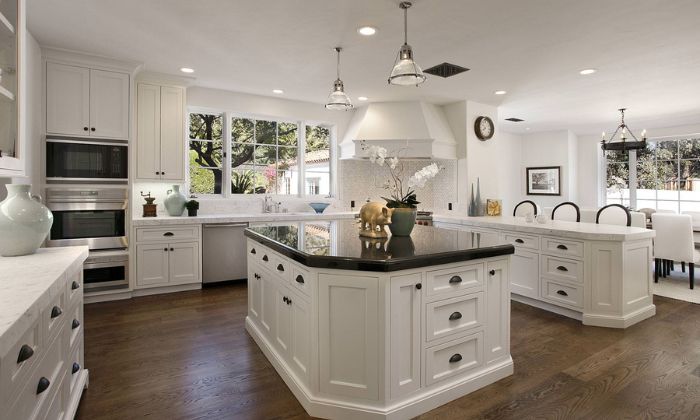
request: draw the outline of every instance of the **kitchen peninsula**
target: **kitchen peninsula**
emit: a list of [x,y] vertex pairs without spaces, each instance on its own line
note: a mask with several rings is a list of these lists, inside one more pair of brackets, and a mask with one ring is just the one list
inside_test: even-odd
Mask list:
[[249,279],[247,330],[308,413],[315,417],[336,418],[395,419],[413,417],[481,388],[513,373],[513,363],[510,354],[510,293],[509,286],[510,256],[515,249],[494,234],[416,226],[411,237],[359,238],[356,221],[349,220],[288,223],[253,227],[246,230]]

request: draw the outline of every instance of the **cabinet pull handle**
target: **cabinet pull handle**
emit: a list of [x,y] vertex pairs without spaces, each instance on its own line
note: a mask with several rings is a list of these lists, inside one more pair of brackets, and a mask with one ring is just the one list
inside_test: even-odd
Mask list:
[[283,266],[282,264],[278,264],[277,269],[279,271],[283,272],[285,271]]
[[175,235],[171,232],[165,232],[163,235],[163,236],[167,237],[171,237]]
[[450,278],[449,282],[450,284],[454,284],[461,283],[462,281],[461,277],[459,276],[454,276]]
[[56,306],[52,307],[51,316],[52,319],[57,317],[61,315],[62,313],[62,311],[60,307]]
[[562,290],[558,290],[556,293],[563,296],[568,296],[568,293],[566,291]]
[[76,319],[75,318],[72,322],[71,329],[75,329],[79,327],[80,326],[80,322]]
[[163,171],[162,170],[161,175],[165,175],[165,172]]
[[462,356],[458,353],[450,357],[449,362],[450,363],[454,363],[458,362],[462,360]]
[[568,250],[568,247],[562,244],[558,244],[560,245],[557,245],[557,249],[564,250]]
[[77,290],[80,286],[78,282],[77,281],[73,281],[71,286],[71,290]]
[[515,242],[520,244],[524,244],[524,241],[522,239],[518,238],[519,239],[515,239]]
[[160,172],[158,171],[154,173],[157,175],[160,175]]
[[305,281],[302,275],[297,275],[296,279],[295,280],[296,282],[300,284],[304,284],[305,282]]
[[415,286],[415,287],[417,290],[421,290],[422,289],[422,285],[421,283],[417,283]]
[[255,255],[256,253],[256,252],[255,248],[252,248],[250,252],[251,254]]
[[557,267],[557,270],[565,272],[568,272],[568,270],[565,266],[561,266],[561,265]]
[[171,246],[170,251],[174,251],[174,247],[173,249]]
[[270,260],[269,259],[267,255],[264,255],[262,258],[262,260],[266,262]]
[[461,313],[457,311],[458,312],[454,312],[449,316],[449,320],[451,321],[458,320],[462,318],[462,314]]
[[29,345],[25,344],[24,343],[20,349],[17,360],[17,364],[19,364],[27,360],[33,356],[34,355],[34,351]]
[[80,365],[76,362],[74,362],[72,366],[72,368],[71,373],[73,374],[77,373],[80,369]]
[[95,127],[91,127],[91,131],[94,132],[96,131],[96,128]]
[[165,249],[164,247],[164,251],[167,252],[168,250],[167,246]]
[[84,126],[83,129],[84,131],[88,131],[88,127],[86,126]]
[[285,296],[283,296],[283,302],[287,303],[287,297]]
[[494,276],[496,273],[497,272],[493,269],[489,271],[489,274],[492,276]]
[[36,394],[38,395],[44,392],[50,385],[50,381],[45,377],[41,377],[38,384]]

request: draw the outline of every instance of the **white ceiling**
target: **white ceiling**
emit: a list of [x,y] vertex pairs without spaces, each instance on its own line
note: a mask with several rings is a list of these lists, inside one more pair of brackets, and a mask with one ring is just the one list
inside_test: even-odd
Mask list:
[[[618,107],[627,106],[628,122],[634,128],[700,123],[700,0],[416,0],[409,12],[409,42],[414,48],[417,62],[424,68],[446,61],[472,69],[447,80],[431,76],[420,88],[388,86],[386,80],[402,40],[402,14],[395,0],[32,0],[27,2],[29,29],[40,44],[142,62],[147,70],[176,74],[182,66],[195,68],[196,85],[273,96],[271,89],[284,89],[286,98],[323,103],[335,77],[334,46],[343,46],[341,76],[351,97],[368,96],[372,101],[423,100],[439,104],[467,99],[500,106],[502,117],[521,117],[527,122],[501,125],[510,131],[568,129],[583,133],[614,129]],[[355,28],[367,24],[379,27],[375,37],[360,37]],[[577,72],[590,67],[599,69],[596,74],[583,77]],[[506,90],[508,95],[494,96],[494,90]]]

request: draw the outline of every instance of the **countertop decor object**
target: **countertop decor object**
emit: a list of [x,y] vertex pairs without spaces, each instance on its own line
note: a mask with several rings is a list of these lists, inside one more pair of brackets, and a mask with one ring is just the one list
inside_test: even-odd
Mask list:
[[171,216],[181,216],[184,212],[187,199],[180,191],[180,185],[172,185],[172,189],[167,191],[168,195],[164,201],[167,212]]
[[157,206],[154,202],[156,197],[151,197],[150,192],[144,195],[141,190],[140,195],[145,198],[146,204],[143,204],[143,213],[142,217],[157,217]]
[[49,209],[41,203],[41,197],[31,195],[30,191],[31,185],[23,184],[7,184],[8,197],[0,203],[0,255],[7,257],[33,254],[41,245],[50,230],[53,223],[53,215]]
[[490,216],[500,216],[502,212],[502,204],[501,200],[497,199],[487,199],[487,215]]
[[197,215],[200,204],[198,201],[194,200],[190,200],[185,203],[185,207],[187,208],[188,216],[189,217],[196,217]]
[[319,214],[323,213],[326,208],[330,205],[329,203],[313,202],[312,203],[308,203],[309,206],[313,208],[314,211],[318,214]]
[[395,209],[391,209],[379,202],[368,202],[360,209],[360,224],[359,235],[364,237],[373,238],[386,238],[388,235],[384,228],[385,224],[390,226],[393,222],[392,219]]

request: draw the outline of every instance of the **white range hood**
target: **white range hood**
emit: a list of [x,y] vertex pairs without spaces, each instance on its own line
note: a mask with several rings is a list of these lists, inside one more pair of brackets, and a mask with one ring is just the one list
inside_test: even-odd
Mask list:
[[443,111],[436,105],[415,101],[417,102],[397,102],[373,103],[356,110],[341,145],[341,159],[364,159],[368,157],[362,147],[361,142],[386,148],[391,156],[400,150],[399,157],[411,159],[457,159],[456,142]]

